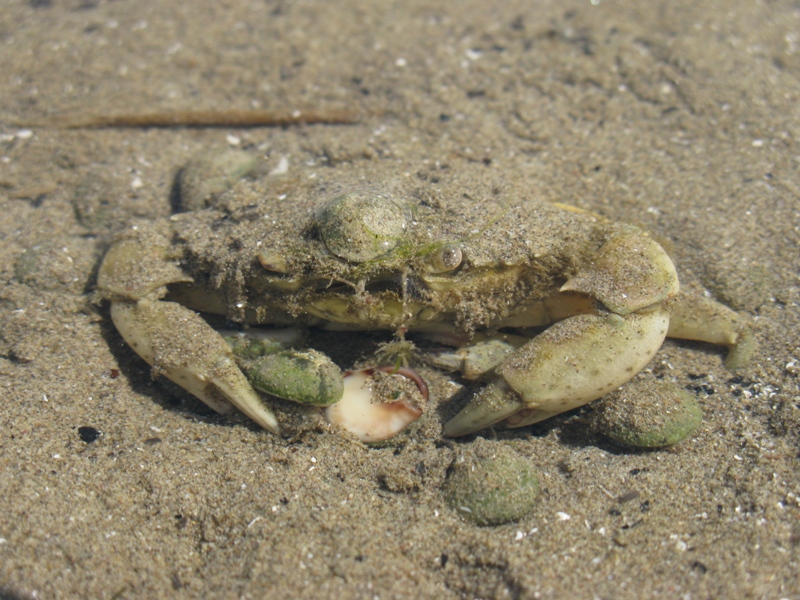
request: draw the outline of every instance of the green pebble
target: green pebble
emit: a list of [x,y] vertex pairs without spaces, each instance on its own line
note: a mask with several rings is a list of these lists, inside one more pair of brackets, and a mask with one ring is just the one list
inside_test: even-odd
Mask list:
[[355,192],[338,196],[323,206],[317,217],[317,226],[326,246],[331,253],[350,262],[361,263],[372,260],[387,253],[396,247],[407,230],[407,221],[404,208],[400,203],[390,197],[367,193]]
[[244,368],[248,380],[257,390],[299,403],[317,406],[328,406],[339,401],[343,394],[343,380],[340,369],[325,355],[314,350],[299,351],[288,350],[265,356],[249,362]]
[[444,493],[448,504],[465,519],[480,526],[494,526],[516,521],[528,514],[535,506],[539,491],[539,484],[536,471],[527,460],[506,446],[478,438],[461,452],[445,485]]
[[702,409],[692,394],[669,382],[655,380],[634,380],[596,404],[594,423],[596,430],[620,445],[638,448],[658,448],[673,445],[685,439],[694,433],[702,423]]

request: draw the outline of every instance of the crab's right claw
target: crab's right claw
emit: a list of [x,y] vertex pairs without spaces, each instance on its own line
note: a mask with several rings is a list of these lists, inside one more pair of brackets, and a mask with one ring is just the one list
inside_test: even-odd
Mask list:
[[651,309],[627,315],[578,315],[558,322],[517,350],[496,369],[498,379],[484,389],[458,414],[445,425],[444,432],[447,436],[465,435],[506,419],[506,425],[519,427],[540,421],[583,405],[617,388],[639,372],[654,356],[666,335],[669,319],[667,311],[657,306]]
[[130,347],[149,364],[153,365],[156,372],[165,376],[221,414],[229,413],[232,404],[265,429],[279,435],[279,427],[275,416],[264,404],[235,362],[231,349],[224,339],[197,314],[177,303],[143,299],[136,302],[112,301],[111,314],[115,326]]
[[493,425],[522,410],[525,406],[520,397],[500,378],[482,388],[461,411],[444,425],[443,432],[445,436],[454,437],[468,434]]

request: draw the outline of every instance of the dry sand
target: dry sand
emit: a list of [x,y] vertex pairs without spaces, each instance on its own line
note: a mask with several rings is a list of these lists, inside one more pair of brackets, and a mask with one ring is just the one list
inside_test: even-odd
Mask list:
[[[318,598],[800,598],[800,390],[800,310],[800,6],[792,0],[669,1],[348,2],[2,0],[0,27],[0,597],[9,598],[313,597]],[[669,450],[640,452],[617,449],[587,429],[587,408],[520,431],[479,434],[528,458],[541,472],[542,495],[534,511],[518,523],[482,528],[466,523],[445,503],[442,484],[455,455],[472,440],[444,441],[431,429],[396,448],[364,449],[331,432],[311,431],[296,439],[277,439],[239,417],[218,418],[193,401],[179,401],[119,339],[104,307],[91,302],[96,266],[113,235],[133,218],[167,216],[174,174],[190,155],[206,147],[237,144],[265,156],[267,165],[317,163],[328,175],[353,162],[381,174],[393,164],[432,186],[438,171],[484,171],[492,177],[518,181],[545,199],[563,201],[648,228],[672,252],[686,289],[707,293],[755,319],[760,348],[752,363],[735,377],[722,366],[723,351],[706,345],[668,341],[648,369],[693,391],[702,403],[705,423],[697,435]],[[47,125],[52,116],[89,117],[106,114],[251,109],[349,111],[360,117],[354,126],[315,125],[280,128],[64,129]],[[87,425],[103,433],[94,442],[82,442],[77,429]]]

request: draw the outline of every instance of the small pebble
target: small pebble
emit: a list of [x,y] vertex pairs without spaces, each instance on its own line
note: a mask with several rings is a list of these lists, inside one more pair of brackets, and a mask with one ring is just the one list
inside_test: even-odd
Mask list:
[[93,443],[102,436],[102,432],[95,428],[90,426],[82,426],[78,428],[78,434],[81,440],[86,443]]
[[342,398],[344,386],[341,371],[327,356],[312,349],[303,351],[287,350],[257,358],[242,365],[251,383],[257,390],[299,403],[324,407],[336,403]]
[[596,430],[620,445],[638,448],[659,448],[675,444],[685,439],[694,433],[702,423],[702,409],[693,395],[675,384],[663,381],[638,379],[630,382],[595,405],[594,424]]
[[530,462],[511,449],[501,444],[478,438],[471,444],[463,448],[445,485],[445,496],[449,505],[465,519],[480,526],[494,526],[516,521],[528,514],[535,506],[539,491],[538,475]]
[[91,254],[87,255],[82,252],[91,248],[84,240],[70,240],[65,236],[59,236],[45,241],[27,249],[18,257],[14,265],[14,275],[18,281],[40,291],[67,291],[75,293],[82,293],[90,277],[93,264]]

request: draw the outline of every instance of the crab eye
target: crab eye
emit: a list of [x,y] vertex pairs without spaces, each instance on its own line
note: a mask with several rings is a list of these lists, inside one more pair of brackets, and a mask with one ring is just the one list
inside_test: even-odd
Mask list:
[[427,260],[427,269],[429,273],[438,274],[448,272],[453,270],[461,265],[463,258],[463,254],[459,245],[454,243],[444,243],[433,252],[429,256]]
[[348,193],[336,197],[323,206],[317,217],[318,230],[328,250],[333,254],[347,261],[358,263],[369,261],[390,251],[396,247],[407,228],[406,212],[398,202],[390,197],[367,193]]
[[264,250],[262,250],[257,253],[257,260],[266,271],[274,273],[283,274],[287,273],[288,269],[286,258],[282,254],[275,252]]

